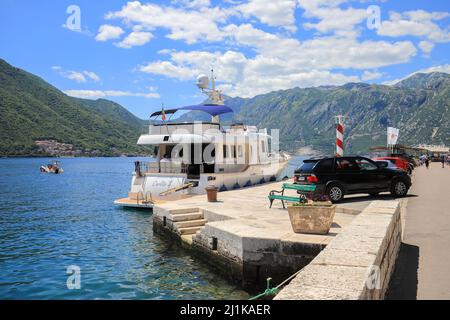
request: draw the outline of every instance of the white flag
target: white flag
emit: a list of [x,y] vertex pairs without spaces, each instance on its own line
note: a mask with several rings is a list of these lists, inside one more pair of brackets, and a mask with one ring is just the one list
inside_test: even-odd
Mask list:
[[399,134],[399,130],[398,128],[388,127],[387,130],[387,144],[390,145],[395,145],[397,142]]

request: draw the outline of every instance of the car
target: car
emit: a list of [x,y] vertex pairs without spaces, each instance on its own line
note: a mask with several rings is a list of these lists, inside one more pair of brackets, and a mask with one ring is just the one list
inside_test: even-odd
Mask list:
[[375,163],[380,167],[384,168],[388,168],[396,170],[401,170],[403,169],[399,169],[395,164],[388,160],[374,160]]
[[412,168],[412,167],[408,161],[400,157],[379,157],[371,159],[375,161],[382,160],[387,160],[391,162],[396,166],[401,169],[411,174],[413,169]]
[[411,185],[411,178],[405,171],[388,168],[378,165],[372,160],[368,158],[359,156],[346,156],[344,157],[336,157],[314,158],[306,160],[294,173],[294,183],[299,184],[312,184],[316,186],[314,193],[325,195],[334,203],[340,202],[346,195],[350,194],[367,193],[371,195],[377,195],[381,192],[390,192],[393,196],[398,197],[406,196]]
[[402,153],[404,154],[399,153],[397,154],[392,153],[394,154],[390,154],[390,157],[399,157],[403,159],[409,163],[414,169],[415,166],[416,168],[418,164],[416,160],[417,159],[412,156],[407,154]]

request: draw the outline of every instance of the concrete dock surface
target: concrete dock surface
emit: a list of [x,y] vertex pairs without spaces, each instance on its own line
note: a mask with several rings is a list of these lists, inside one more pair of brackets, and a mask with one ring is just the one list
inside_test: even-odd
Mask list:
[[[408,192],[412,195],[408,200],[404,226],[403,242],[405,246],[405,253],[400,255],[401,261],[405,268],[402,273],[407,277],[400,283],[399,293],[393,298],[414,298],[415,294],[417,299],[450,299],[450,167],[441,168],[441,163],[431,163],[429,170],[424,167],[415,168],[413,188]],[[407,296],[402,296],[401,292]]]
[[[337,205],[336,214],[334,218],[334,222],[328,235],[301,234],[293,233],[287,209],[283,209],[281,201],[275,200],[271,209],[267,194],[272,190],[281,190],[282,182],[273,182],[257,186],[218,193],[218,202],[206,202],[206,195],[200,195],[174,201],[169,201],[156,205],[160,208],[168,210],[191,208],[199,208],[208,212],[215,217],[212,223],[227,231],[244,235],[279,238],[287,237],[291,240],[310,243],[315,242],[322,244],[326,244],[347,225],[374,200],[391,200],[395,199],[387,193],[374,197],[363,194],[345,196],[344,200]],[[285,195],[296,195],[296,190],[285,191]],[[291,183],[293,181],[283,181]]]
[[[450,299],[450,167],[441,168],[441,163],[432,163],[427,171],[425,166],[416,168],[414,172],[413,185],[407,197],[400,199],[403,240],[387,297],[389,299]],[[258,250],[264,248],[253,248],[258,242],[268,246],[277,243],[287,244],[312,245],[324,248],[354,220],[365,209],[375,200],[395,200],[388,192],[372,198],[366,195],[348,195],[338,206],[329,235],[301,234],[293,232],[287,210],[282,207],[281,201],[275,200],[271,209],[267,196],[271,190],[281,190],[282,182],[274,182],[253,187],[218,193],[218,202],[207,202],[205,194],[159,204],[155,208],[156,215],[165,215],[173,211],[196,208],[204,212],[205,230],[196,232],[210,236],[219,236],[227,238],[227,246],[235,247],[239,250]],[[287,191],[285,195],[295,195],[295,191]]]
[[[356,214],[362,211],[370,202],[369,198],[363,197],[361,201],[355,201],[354,197],[349,199],[338,206],[333,225],[328,235],[303,234],[293,233],[287,209],[283,209],[281,201],[274,200],[272,208],[268,208],[270,204],[267,196],[271,190],[281,190],[282,182],[274,182],[252,187],[218,193],[218,202],[206,202],[206,195],[201,195],[175,201],[158,204],[158,207],[167,210],[172,210],[188,208],[199,208],[215,218],[208,223],[226,232],[248,237],[283,239],[296,242],[326,244],[347,225],[352,221]],[[296,195],[295,191],[287,191],[285,195]]]
[[[182,243],[195,251],[198,257],[205,260],[226,276],[244,286],[265,285],[266,278],[271,277],[274,283],[279,283],[305,266],[352,223],[359,214],[375,200],[388,203],[394,200],[389,194],[383,194],[376,197],[370,197],[365,194],[348,196],[337,207],[330,231],[327,235],[294,233],[287,209],[283,208],[280,200],[275,200],[271,209],[268,197],[271,190],[281,190],[283,182],[274,182],[251,187],[218,193],[218,202],[207,202],[207,195],[201,195],[155,205],[153,216],[153,228],[156,233],[181,240]],[[285,196],[298,196],[295,190],[286,190]]]

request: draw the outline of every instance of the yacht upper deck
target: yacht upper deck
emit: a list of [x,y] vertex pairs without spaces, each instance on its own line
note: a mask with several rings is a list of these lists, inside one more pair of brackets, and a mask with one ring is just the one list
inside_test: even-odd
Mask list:
[[186,133],[190,134],[207,132],[205,131],[210,130],[221,130],[221,126],[219,123],[205,122],[185,122],[181,123],[163,123],[153,124],[149,125],[149,129],[148,134],[153,135],[163,135],[179,133]]

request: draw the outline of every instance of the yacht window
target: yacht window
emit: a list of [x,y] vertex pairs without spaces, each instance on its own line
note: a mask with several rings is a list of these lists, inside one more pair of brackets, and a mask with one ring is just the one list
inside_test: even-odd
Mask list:
[[242,145],[239,145],[238,148],[238,156],[239,158],[243,157],[243,150]]
[[263,152],[267,151],[265,149],[265,141],[261,141],[261,151]]
[[174,146],[172,145],[166,145],[166,149],[164,154],[163,157],[165,159],[171,159],[172,157],[172,153]]
[[236,146],[234,145],[232,146],[230,146],[231,150],[231,158],[236,158]]

